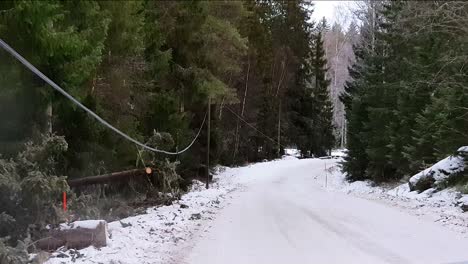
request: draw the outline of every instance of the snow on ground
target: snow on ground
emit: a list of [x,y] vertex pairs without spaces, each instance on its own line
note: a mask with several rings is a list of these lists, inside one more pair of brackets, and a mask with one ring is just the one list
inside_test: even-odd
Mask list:
[[339,170],[338,164],[332,168],[330,179],[331,183],[329,189],[342,192],[349,194],[395,206],[410,213],[439,223],[453,230],[465,234],[468,238],[468,213],[464,213],[461,208],[461,204],[468,204],[468,195],[464,195],[457,191],[451,188],[440,191],[436,191],[436,189],[432,188],[420,193],[416,191],[410,191],[408,183],[404,183],[393,188],[385,188],[373,185],[372,181],[358,181],[350,183],[346,182],[345,177]]
[[376,264],[423,263],[427,264],[456,263],[465,263],[468,259],[468,237],[443,227],[439,222],[413,215],[399,206],[379,201],[388,189],[374,187],[368,182],[358,182],[351,184],[344,182],[341,174],[336,173],[336,159],[305,159],[294,162],[295,166],[263,170],[258,172],[267,175],[262,184],[252,184],[240,195],[231,200],[231,204],[219,212],[210,229],[199,237],[177,264],[253,264],[264,263],[273,264],[296,263],[369,263]]
[[[433,188],[422,193],[410,192],[407,184],[403,184],[392,189],[373,186],[370,181],[348,183],[339,169],[340,159],[313,160],[299,160],[292,156],[286,156],[281,160],[254,164],[238,168],[219,168],[218,172],[214,177],[214,182],[207,191],[203,183],[199,182],[194,183],[190,192],[182,196],[180,201],[169,206],[148,208],[146,214],[136,216],[109,223],[108,228],[109,235],[108,246],[98,249],[90,247],[77,251],[72,250],[54,253],[48,264],[68,263],[117,263],[121,264],[134,263],[178,263],[181,257],[180,252],[185,251],[194,244],[193,239],[206,232],[210,226],[211,220],[215,218],[219,210],[236,199],[229,199],[245,192],[255,186],[260,187],[264,184],[282,184],[290,176],[305,175],[298,178],[304,177],[309,173],[315,174],[313,185],[319,185],[333,198],[333,192],[344,193],[398,208],[402,211],[442,225],[468,236],[468,213],[462,213],[459,203],[468,201],[468,196],[463,197],[458,193],[452,190],[447,190],[436,192]],[[295,183],[293,179],[291,184],[298,184],[305,188],[302,183]],[[278,174],[283,175],[278,179]],[[291,151],[290,155],[296,154]]]
[[[177,257],[175,253],[184,246],[184,242],[190,239],[195,233],[204,231],[207,222],[212,219],[215,215],[226,203],[226,199],[232,196],[231,192],[237,189],[241,191],[244,186],[265,180],[268,175],[260,172],[267,170],[274,170],[295,166],[298,160],[290,155],[281,160],[255,164],[237,168],[218,168],[218,172],[214,177],[214,183],[210,184],[210,189],[206,189],[204,184],[196,180],[188,193],[182,196],[180,201],[169,206],[148,208],[145,214],[127,218],[114,222],[108,223],[108,229],[109,237],[107,246],[99,249],[90,247],[77,251],[64,249],[54,253],[47,263],[51,264],[74,263],[117,263],[121,264],[168,263],[173,262]],[[84,226],[95,226],[97,221],[91,220],[83,222]]]
[[461,153],[459,152],[464,152],[468,153],[468,146],[464,146],[460,147],[457,151],[458,152]]
[[331,156],[334,157],[345,157],[346,155],[347,149],[336,149],[331,151]]
[[287,148],[285,149],[284,150],[285,154],[289,156],[299,157],[300,155],[300,151],[296,149],[292,148]]

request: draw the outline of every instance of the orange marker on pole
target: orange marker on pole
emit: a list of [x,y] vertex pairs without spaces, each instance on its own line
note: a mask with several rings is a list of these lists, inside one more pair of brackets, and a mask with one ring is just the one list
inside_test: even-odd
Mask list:
[[63,192],[63,209],[66,213],[67,209],[67,197],[66,192]]

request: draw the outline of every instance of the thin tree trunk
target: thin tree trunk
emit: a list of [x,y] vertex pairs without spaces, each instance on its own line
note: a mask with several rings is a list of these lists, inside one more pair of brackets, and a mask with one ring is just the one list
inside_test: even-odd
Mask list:
[[[248,89],[248,85],[250,69],[250,56],[248,56],[248,67],[247,71],[245,87],[244,94],[242,102],[241,112],[240,114],[242,118],[244,113],[245,107],[246,97]],[[235,136],[235,144],[233,158],[233,162],[234,162],[238,151],[239,143],[239,119],[237,119],[236,129]]]
[[248,58],[248,66],[246,80],[244,94],[243,100],[241,113],[241,117],[243,117],[245,107],[246,97],[248,89],[248,85],[250,69],[250,55]]
[[51,134],[52,134],[52,127],[53,111],[52,102],[50,101],[47,106],[46,109],[46,114],[45,112],[46,118],[46,133]]
[[278,83],[277,90],[276,89],[276,94],[275,96],[277,97],[279,93],[279,90],[281,86],[283,79],[284,79],[285,71],[286,60],[283,60],[282,65],[282,69],[280,79]]
[[280,157],[281,147],[280,141],[281,137],[281,100],[279,100],[279,104],[278,119],[278,148],[277,152],[278,158]]

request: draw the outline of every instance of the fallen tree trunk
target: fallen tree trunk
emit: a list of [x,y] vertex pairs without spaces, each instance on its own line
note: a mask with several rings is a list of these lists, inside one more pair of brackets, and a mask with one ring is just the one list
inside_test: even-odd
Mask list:
[[145,169],[133,169],[135,170],[130,170],[126,171],[110,173],[111,174],[105,174],[97,176],[93,176],[76,179],[70,180],[69,179],[68,184],[70,187],[74,187],[86,185],[99,184],[120,180],[127,178],[134,177],[138,177],[146,175]]
[[[68,248],[79,249],[85,248],[90,246],[103,247],[107,245],[107,223],[103,220],[95,220],[93,221],[80,221],[88,225],[73,227],[69,229],[51,230],[48,237],[39,240],[35,243],[37,248],[46,251],[53,251],[60,247],[64,246]],[[79,221],[74,223],[81,223]],[[91,222],[92,225],[88,224]]]

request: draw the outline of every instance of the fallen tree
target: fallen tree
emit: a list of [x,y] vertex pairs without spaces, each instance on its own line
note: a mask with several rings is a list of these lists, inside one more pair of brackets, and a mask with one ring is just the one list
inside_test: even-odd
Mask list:
[[134,177],[139,177],[149,175],[145,169],[134,169],[130,170],[106,174],[95,176],[91,176],[72,180],[68,180],[68,185],[71,187],[75,187],[87,185],[98,184],[122,180]]

